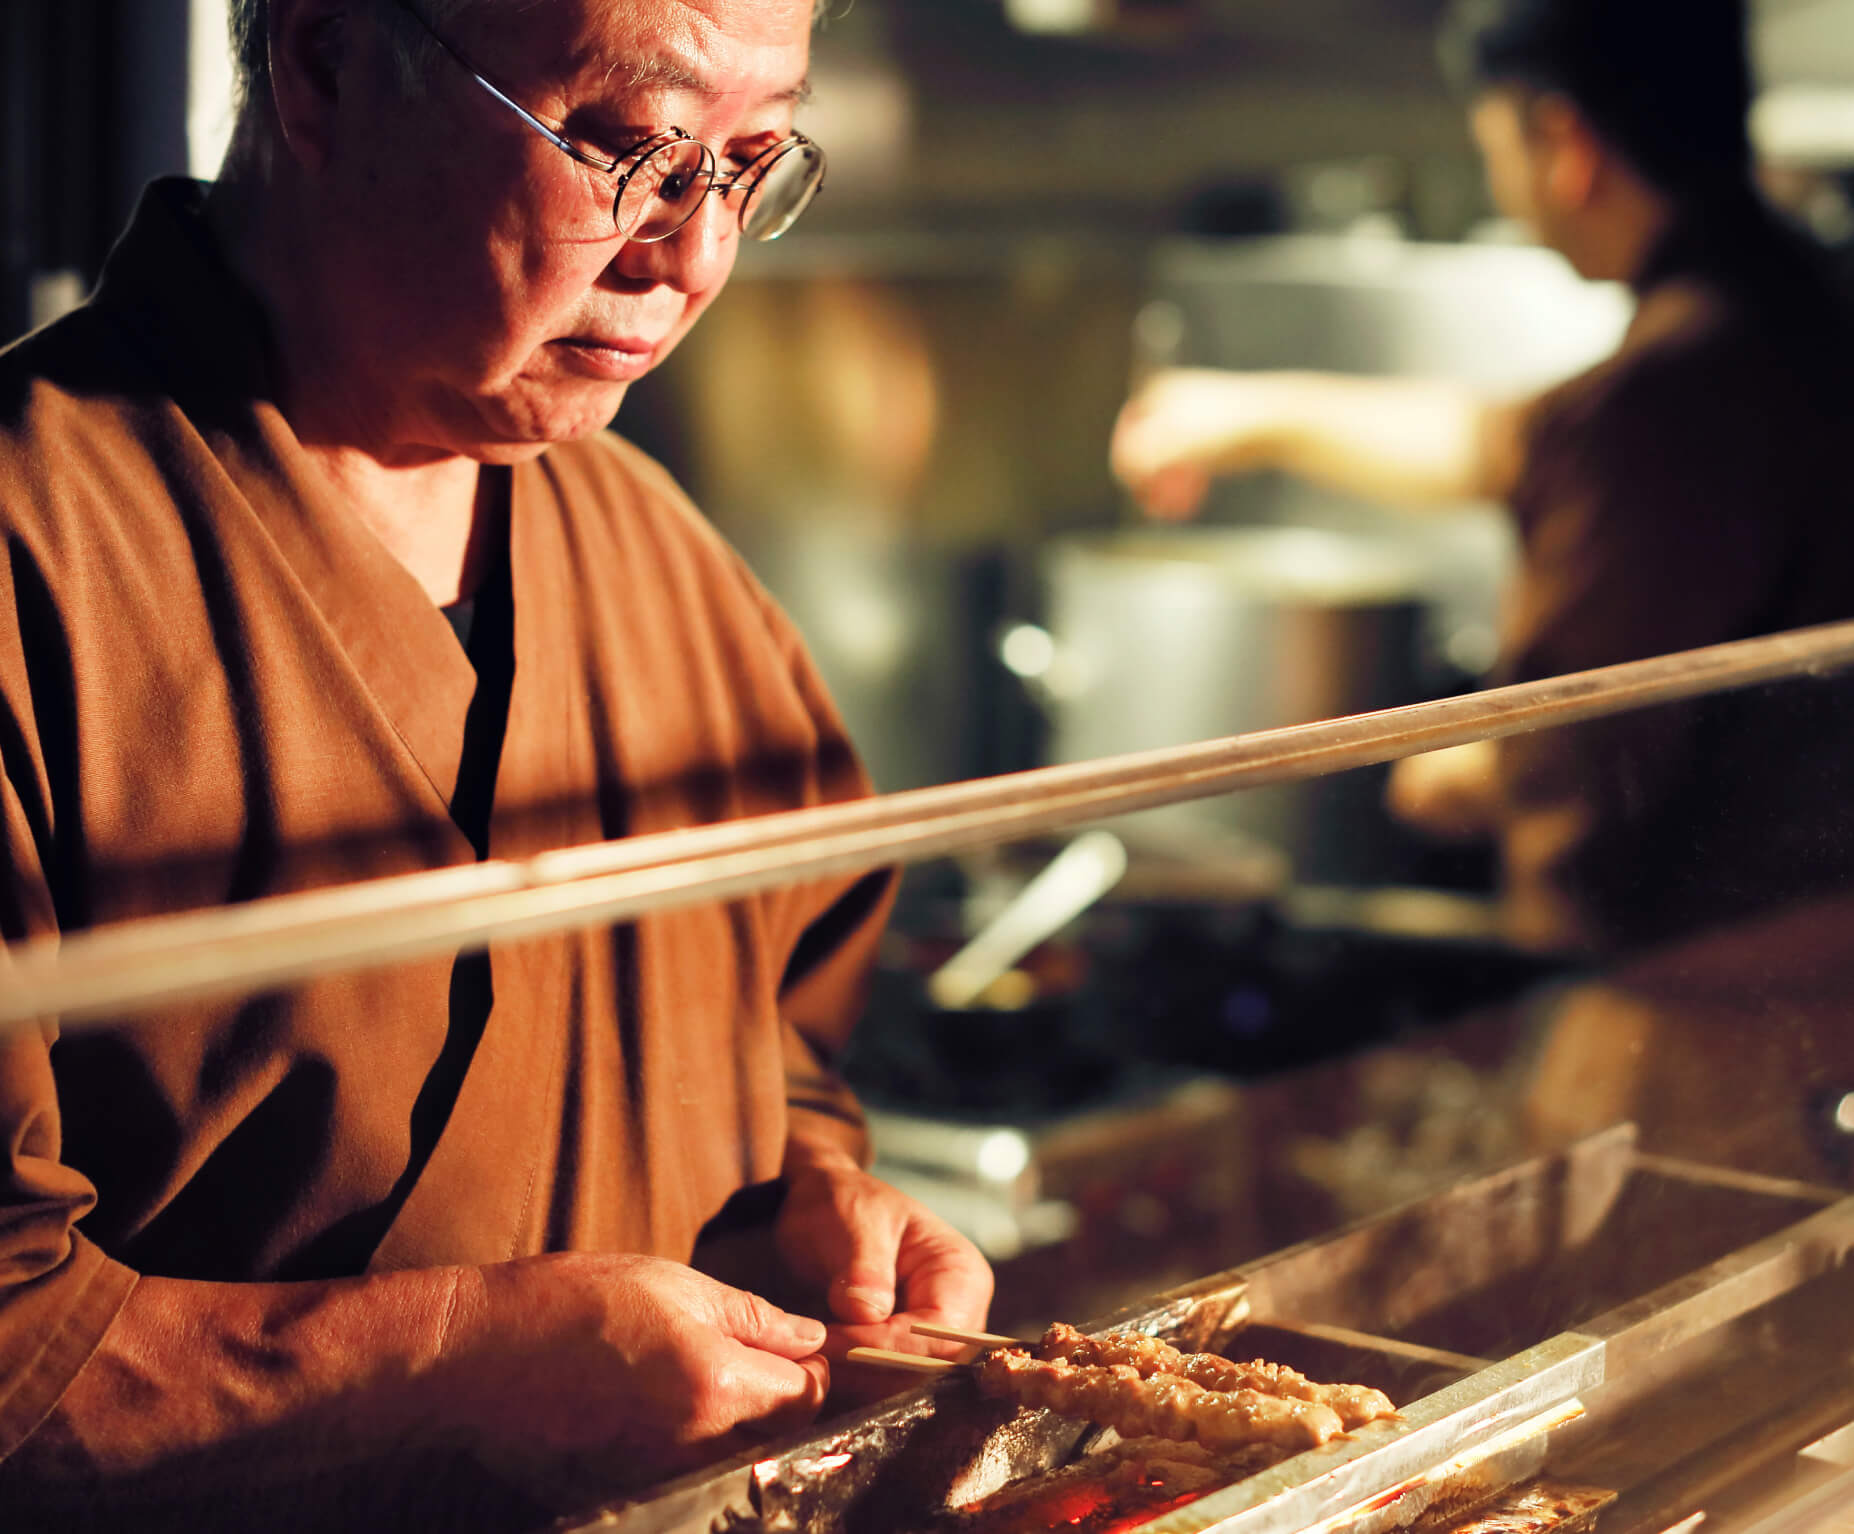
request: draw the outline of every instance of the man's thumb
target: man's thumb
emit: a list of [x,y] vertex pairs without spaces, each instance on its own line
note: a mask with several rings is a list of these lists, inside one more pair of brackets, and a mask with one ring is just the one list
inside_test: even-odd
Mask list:
[[831,1311],[840,1321],[855,1324],[875,1323],[887,1320],[894,1312],[896,1301],[893,1275],[895,1268],[894,1256],[891,1252],[885,1265],[871,1260],[872,1254],[865,1249],[859,1252],[849,1268],[832,1281],[828,1298]]
[[714,1322],[723,1333],[748,1346],[795,1360],[815,1354],[823,1345],[827,1331],[821,1322],[785,1311],[756,1295],[717,1283]]

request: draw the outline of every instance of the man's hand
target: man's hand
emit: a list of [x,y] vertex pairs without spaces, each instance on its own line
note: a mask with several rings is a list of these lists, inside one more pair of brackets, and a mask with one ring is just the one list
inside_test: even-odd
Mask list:
[[838,1357],[854,1344],[906,1351],[946,1351],[909,1334],[917,1320],[972,1330],[984,1326],[993,1282],[987,1263],[971,1242],[918,1203],[868,1173],[845,1153],[823,1150],[788,1155],[786,1173],[789,1192],[774,1232],[778,1251],[795,1276],[822,1296],[839,1325],[833,1326],[829,1352]]
[[327,1282],[240,1285],[143,1277],[50,1418],[6,1463],[49,1484],[76,1481],[95,1486],[182,1461],[256,1485],[318,1469],[348,1469],[430,1449],[465,1451],[541,1500],[563,1505],[650,1483],[810,1421],[829,1388],[825,1327],[669,1261],[636,1256],[563,1253],[477,1268],[411,1269]]
[[1394,766],[1386,792],[1387,805],[1395,817],[1443,841],[1471,841],[1491,835],[1498,827],[1498,789],[1496,743],[1490,741],[1479,741],[1403,759]]
[[1265,376],[1206,369],[1170,369],[1155,375],[1122,409],[1113,434],[1110,457],[1113,470],[1151,515],[1168,519],[1185,519],[1196,513],[1214,477],[1270,467],[1276,453],[1274,402]]
[[635,1467],[639,1485],[731,1451],[758,1437],[803,1426],[821,1406],[829,1381],[824,1326],[669,1261],[636,1256],[561,1254],[467,1271],[442,1345],[440,1373],[449,1377],[446,1413],[458,1413],[489,1462],[531,1480],[555,1463],[594,1453],[606,1468]]
[[1182,518],[1196,513],[1213,477],[1276,469],[1332,490],[1409,510],[1438,509],[1508,496],[1520,470],[1523,409],[1499,405],[1466,386],[1444,380],[1289,372],[1239,372],[1208,369],[1174,369],[1157,373],[1124,407],[1111,440],[1112,469],[1155,517]]

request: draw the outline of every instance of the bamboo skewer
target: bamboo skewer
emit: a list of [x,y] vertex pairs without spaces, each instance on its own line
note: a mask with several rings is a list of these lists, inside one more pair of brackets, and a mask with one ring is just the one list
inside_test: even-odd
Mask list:
[[1112,815],[1360,767],[1479,739],[1496,738],[1803,674],[1824,675],[1854,664],[1854,622],[1733,643],[1456,698],[1214,741],[547,853],[523,863],[493,862],[144,921],[10,946],[1,960],[0,1028],[57,1016],[60,1022],[112,1021],[140,1010],[568,929],[619,922],[678,906],[731,899],[788,883],[855,873],[1062,829]]
[[1381,1354],[1390,1354],[1413,1362],[1430,1364],[1472,1374],[1490,1366],[1494,1361],[1326,1323],[1297,1322],[1276,1318],[1268,1324],[1276,1330]]
[[960,1330],[931,1323],[915,1323],[910,1326],[911,1333],[929,1338],[960,1343],[972,1347],[984,1348],[1022,1345],[1021,1339],[992,1333]]
[[[910,1325],[910,1333],[934,1339],[959,1343],[974,1349],[1035,1346],[1017,1337],[980,1331],[964,1330],[931,1323],[920,1322]],[[1226,1325],[1240,1325],[1250,1318],[1252,1311],[1251,1302],[1246,1292],[1237,1294],[1226,1317]]]
[[[940,1373],[970,1363],[978,1352],[999,1347],[1034,1347],[1022,1339],[1008,1335],[949,1327],[934,1323],[916,1322],[908,1328],[913,1335],[962,1344],[969,1350],[967,1356],[957,1361],[933,1359],[919,1355],[872,1348],[853,1348],[847,1356],[853,1360],[932,1373]],[[1252,1306],[1245,1292],[1238,1296],[1228,1318],[1238,1326],[1249,1318]],[[1356,1333],[1345,1333],[1345,1337],[1355,1341],[1377,1341]],[[1331,1332],[1337,1337],[1340,1329],[1330,1328]],[[1299,1328],[1314,1334],[1315,1328]]]
[[845,1354],[847,1361],[911,1372],[934,1375],[940,1375],[963,1367],[958,1363],[925,1355],[908,1353],[872,1347],[854,1347]]

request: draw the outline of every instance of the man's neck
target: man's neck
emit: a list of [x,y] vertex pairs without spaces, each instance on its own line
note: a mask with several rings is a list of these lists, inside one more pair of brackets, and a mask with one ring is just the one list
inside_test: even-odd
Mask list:
[[304,444],[306,453],[321,468],[343,505],[364,524],[417,580],[435,605],[444,606],[473,593],[506,534],[509,511],[509,472],[459,458],[409,467],[388,467],[366,453]]

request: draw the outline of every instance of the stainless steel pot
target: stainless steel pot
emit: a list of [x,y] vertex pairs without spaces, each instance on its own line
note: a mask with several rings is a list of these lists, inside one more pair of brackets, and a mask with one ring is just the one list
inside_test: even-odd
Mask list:
[[[1418,548],[1393,539],[1294,526],[1137,531],[1054,540],[1040,561],[1046,599],[1045,627],[1005,635],[1005,663],[1032,681],[1051,715],[1051,760],[1075,761],[1329,718],[1414,701],[1422,695],[1422,632],[1432,574]],[[1380,807],[1381,773],[1355,773],[1154,812],[1129,824],[1133,835],[1189,845],[1251,837],[1270,843],[1291,857],[1297,876],[1327,882],[1367,882],[1380,873],[1394,836]]]

